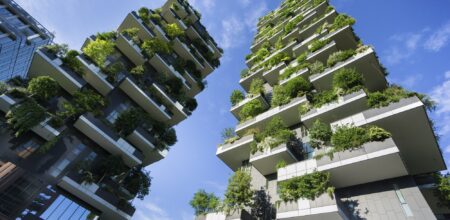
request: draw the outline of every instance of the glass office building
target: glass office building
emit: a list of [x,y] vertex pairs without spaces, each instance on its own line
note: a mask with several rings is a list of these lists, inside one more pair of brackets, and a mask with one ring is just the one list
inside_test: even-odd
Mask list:
[[54,36],[15,2],[12,0],[0,0],[0,81],[5,81],[10,78],[17,76],[25,77],[31,62],[32,56],[35,50],[40,46],[48,44],[52,41]]

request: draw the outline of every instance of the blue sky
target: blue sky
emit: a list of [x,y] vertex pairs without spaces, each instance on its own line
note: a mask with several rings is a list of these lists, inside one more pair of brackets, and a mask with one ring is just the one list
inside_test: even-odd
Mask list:
[[[193,210],[187,205],[194,192],[200,188],[222,195],[226,187],[228,178],[231,172],[215,155],[216,147],[221,141],[220,132],[227,127],[233,127],[237,122],[228,111],[230,107],[229,96],[232,90],[238,88],[239,72],[245,66],[244,57],[248,54],[258,17],[277,7],[280,0],[190,0],[191,4],[197,7],[203,15],[202,21],[219,44],[225,51],[221,67],[208,78],[208,88],[198,96],[199,106],[193,116],[180,124],[177,128],[179,142],[173,147],[165,160],[148,167],[153,177],[151,193],[144,201],[136,201],[137,211],[134,218],[140,220],[193,219]],[[448,12],[450,1],[433,0],[429,1],[417,0],[376,0],[371,1],[351,0],[331,0],[339,12],[347,13],[356,18],[355,30],[365,43],[374,46],[378,54],[390,73],[389,81],[431,96],[441,105],[431,116],[436,122],[441,139],[440,144],[448,165],[450,162],[450,16]],[[67,43],[73,48],[79,49],[85,38],[93,33],[115,29],[129,11],[145,6],[153,8],[162,5],[163,0],[37,0],[15,0],[20,4],[49,29],[56,32],[56,42]]]

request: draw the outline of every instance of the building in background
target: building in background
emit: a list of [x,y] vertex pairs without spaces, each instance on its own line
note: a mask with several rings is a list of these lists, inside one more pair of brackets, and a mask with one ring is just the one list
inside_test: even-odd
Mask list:
[[0,0],[0,81],[5,81],[13,77],[18,76],[25,77],[32,60],[33,54],[39,47],[51,43],[54,37],[52,33],[51,33],[30,15],[13,0]]
[[200,22],[200,14],[184,0],[169,0],[161,8],[154,10],[144,8],[129,13],[116,31],[101,33],[88,37],[80,51],[70,50],[64,45],[50,45],[40,49],[35,53],[26,79],[14,78],[0,86],[0,198],[0,219],[119,219],[130,219],[136,210],[131,203],[136,197],[142,198],[148,194],[151,178],[143,168],[166,157],[170,147],[178,140],[173,127],[190,116],[197,106],[195,98],[205,87],[205,78],[219,66],[222,52]]
[[[246,185],[242,172],[251,176],[251,186],[253,190],[265,189],[276,211],[276,219],[318,219],[325,220],[350,219],[449,219],[449,207],[439,206],[434,191],[437,182],[428,174],[447,170],[427,111],[432,109],[432,103],[424,96],[390,84],[386,80],[387,72],[379,61],[374,49],[361,41],[351,27],[356,21],[349,16],[339,13],[326,1],[285,0],[280,7],[259,20],[257,33],[246,61],[249,69],[242,72],[240,82],[245,92],[233,91],[231,112],[239,121],[234,136],[227,130],[225,142],[218,147],[217,156],[234,171],[241,173],[235,177],[235,187]],[[199,219],[253,219],[247,214],[252,214],[249,207],[228,215],[215,213],[199,216]],[[225,204],[234,206],[251,203],[251,197],[241,198],[245,193],[234,192],[230,187],[225,194]]]

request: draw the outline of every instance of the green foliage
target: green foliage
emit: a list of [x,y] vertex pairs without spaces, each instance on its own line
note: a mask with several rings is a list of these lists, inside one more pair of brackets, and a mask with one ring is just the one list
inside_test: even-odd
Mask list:
[[29,93],[34,95],[38,98],[42,100],[48,100],[54,97],[58,94],[59,90],[59,84],[52,78],[48,76],[40,76],[30,80],[29,84],[27,89]]
[[218,211],[220,203],[220,199],[212,193],[206,193],[205,190],[198,190],[194,195],[193,199],[190,202],[191,207],[195,210],[195,215],[197,216],[201,215],[205,215],[205,214]]
[[84,73],[81,61],[78,60],[77,57],[79,54],[79,52],[75,50],[71,50],[67,52],[63,58],[62,56],[62,61],[64,64],[65,65],[71,69],[77,74],[81,76],[85,75],[84,74]]
[[172,39],[176,38],[177,37],[184,36],[184,31],[175,23],[170,23],[172,24],[168,24],[165,26],[165,30],[168,36]]
[[56,136],[58,137],[55,137],[45,143],[38,148],[37,153],[42,154],[44,154],[48,152],[56,145],[60,138],[60,136]]
[[45,46],[45,47],[49,53],[54,54],[59,57],[64,56],[68,51],[68,45],[66,44],[52,44]]
[[98,37],[95,41],[91,41],[87,46],[82,49],[84,53],[85,54],[96,64],[100,67],[104,67],[105,62],[108,56],[114,52],[115,48],[115,43],[111,41],[107,40],[103,40],[99,38]]
[[0,81],[0,95],[1,95],[8,91],[8,85],[5,83]]
[[101,39],[99,40],[111,41],[115,39],[117,35],[117,32],[113,31],[109,31],[111,32],[106,32],[98,33],[96,34],[96,38]]
[[192,113],[198,106],[197,100],[194,98],[185,98],[187,99],[183,101],[183,103],[184,107],[190,112]]
[[140,16],[143,20],[148,22],[150,13],[149,9],[145,7],[141,7],[138,11],[139,18]]
[[270,59],[263,63],[262,65],[266,70],[270,70],[271,69],[275,66],[276,66],[282,62],[286,62],[291,60],[291,57],[286,53],[281,52],[283,53],[278,53],[270,58]]
[[362,75],[355,70],[357,69],[351,69],[343,68],[333,75],[333,87],[337,90],[338,94],[343,95],[351,93],[361,89],[363,87],[364,83],[364,79]]
[[259,78],[254,78],[256,79],[253,79],[250,86],[249,93],[253,95],[257,95],[261,94],[265,92],[264,87],[264,82],[263,80]]
[[246,69],[241,70],[240,75],[241,78],[245,78],[245,77],[249,76],[249,69],[246,68]]
[[64,120],[61,116],[57,115],[53,115],[51,119],[49,120],[48,124],[54,128],[59,128],[63,126],[64,124]]
[[353,56],[356,54],[355,50],[351,49],[343,51],[338,51],[330,55],[327,61],[327,65],[328,67],[332,67],[338,63],[344,61]]
[[120,114],[117,118],[114,124],[114,126],[117,132],[125,137],[131,134],[140,124],[145,113],[141,110],[136,108],[130,108],[126,110],[120,113]]
[[355,19],[345,14],[339,14],[335,19],[329,31],[329,32],[333,32],[345,26],[349,25],[353,25],[356,21]]
[[337,128],[331,138],[331,143],[333,146],[335,152],[341,152],[347,150],[352,150],[360,148],[364,144],[368,142],[380,141],[384,141],[386,139],[391,137],[391,134],[383,129],[375,126],[371,127],[356,127],[342,126]]
[[443,207],[450,207],[450,175],[449,173],[445,174],[442,174],[436,173],[434,177],[435,177],[437,183],[437,187],[435,190],[435,195],[437,195],[439,202],[438,204]]
[[169,54],[172,53],[172,49],[173,50],[170,44],[163,40],[159,38],[151,38],[153,39],[145,40],[144,42],[141,46],[142,49],[145,54],[146,55],[150,58],[154,56],[155,53]]
[[299,65],[298,65],[294,67],[290,66],[286,68],[280,76],[279,79],[280,80],[288,79],[289,78],[294,74],[309,67],[309,63],[304,63]]
[[264,108],[263,105],[259,99],[255,99],[245,104],[242,108],[239,114],[241,121],[242,122],[253,118],[263,112],[264,112]]
[[294,132],[287,128],[283,121],[280,117],[273,117],[272,119],[265,127],[261,132],[255,133],[254,138],[254,142],[251,146],[251,153],[253,154],[258,151],[262,151],[265,149],[278,147],[279,145],[295,139],[295,132]]
[[284,34],[286,35],[290,33],[304,18],[302,15],[297,16],[295,19],[291,20],[293,21],[288,22],[284,28]]
[[425,95],[413,92],[406,90],[399,86],[395,85],[392,85],[383,91],[379,91],[368,94],[368,105],[372,108],[379,108],[387,106],[392,103],[398,102],[402,99],[411,97],[416,96],[423,102],[427,109],[431,111],[435,109],[435,102]]
[[224,142],[225,141],[232,138],[236,137],[236,134],[233,128],[226,128],[222,131],[221,135]]
[[143,65],[138,65],[140,66],[136,66],[130,70],[130,72],[133,76],[138,77],[144,76],[143,75],[145,71],[145,69]]
[[274,106],[280,106],[289,103],[291,99],[295,98],[296,97],[300,97],[305,95],[310,91],[312,90],[312,85],[306,80],[302,77],[298,77],[290,80],[285,84],[281,86],[275,86],[273,92],[273,96],[271,101],[271,105]]
[[309,129],[310,139],[311,139],[310,143],[313,148],[320,148],[326,144],[331,141],[332,132],[330,126],[317,120],[313,123],[313,124],[311,128]]
[[233,90],[233,91],[230,97],[230,101],[232,105],[233,106],[237,105],[240,102],[245,98],[243,94],[240,90]]
[[285,168],[287,165],[286,161],[282,160],[280,160],[276,165],[276,169],[278,169]]
[[329,39],[317,39],[315,40],[310,44],[308,50],[312,53],[319,50],[325,46],[332,41]]
[[240,210],[245,207],[251,205],[252,201],[253,192],[251,188],[251,181],[252,179],[249,173],[243,170],[238,170],[231,176],[229,180],[227,189],[224,196],[225,197],[224,202],[225,210],[228,214],[232,211]]
[[106,79],[111,83],[115,83],[117,79],[117,76],[126,69],[124,64],[122,62],[118,61],[111,64],[104,68],[102,68],[102,71],[107,74],[107,78]]
[[285,46],[282,40],[282,36],[281,38],[280,36],[276,42],[274,48],[275,46],[275,50],[279,50],[283,48]]
[[139,199],[143,200],[145,196],[149,194],[150,190],[151,182],[150,172],[143,170],[145,169],[141,166],[137,166],[128,171],[127,174],[121,183],[123,187],[129,191],[132,195],[136,195]]
[[270,54],[269,48],[263,47],[257,51],[254,58],[253,57],[253,61],[255,64],[263,60],[269,56]]
[[322,3],[328,1],[326,0],[314,0],[313,3],[313,7],[315,7],[321,4]]
[[321,73],[325,70],[325,67],[323,63],[319,61],[317,61],[315,62],[310,65],[309,66],[310,74],[312,75],[316,74]]
[[126,36],[130,37],[132,41],[136,44],[139,44],[140,43],[140,39],[138,35],[139,31],[139,28],[133,27],[135,28],[129,28],[122,31],[121,33]]
[[39,105],[34,99],[28,99],[20,105],[14,106],[10,109],[6,115],[7,122],[11,129],[15,131],[15,136],[18,137],[27,132],[31,129],[36,126],[41,122],[45,120],[46,116],[46,112],[44,108]]
[[311,99],[312,106],[315,108],[318,108],[324,105],[333,101],[337,100],[338,96],[334,90],[325,90],[327,91],[323,91],[316,93],[314,93]]
[[296,201],[299,199],[305,199],[314,200],[320,196],[327,192],[332,195],[335,189],[331,186],[330,179],[330,174],[326,172],[315,172],[313,173],[304,175],[300,177],[296,177],[279,183],[279,191],[280,199],[286,202],[291,202]]
[[89,112],[93,113],[95,115],[101,115],[101,109],[106,106],[106,100],[100,95],[92,90],[86,89],[88,90],[78,91],[74,93],[72,102],[64,103],[64,107],[66,111],[63,113],[66,117],[70,117],[80,115]]

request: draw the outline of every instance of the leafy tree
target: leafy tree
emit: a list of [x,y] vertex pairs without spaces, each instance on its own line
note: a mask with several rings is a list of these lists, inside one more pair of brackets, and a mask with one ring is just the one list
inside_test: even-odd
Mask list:
[[45,47],[49,53],[55,54],[56,56],[60,57],[65,55],[68,51],[68,45],[66,44],[53,44],[45,46]]
[[115,45],[112,41],[108,40],[103,40],[99,38],[98,37],[95,41],[91,41],[87,46],[82,49],[85,54],[98,66],[100,67],[104,67],[105,62],[108,56],[113,53],[115,49],[114,50]]
[[358,127],[346,126],[342,126],[337,128],[331,138],[331,143],[334,147],[334,151],[341,152],[347,150],[351,150],[360,148],[364,143],[375,141],[383,141],[391,136],[391,134],[383,129],[379,127],[374,126],[368,127]]
[[230,101],[232,105],[233,106],[237,105],[240,102],[245,98],[243,94],[240,90],[233,90],[233,91],[230,97]]
[[251,216],[257,219],[275,219],[275,214],[274,210],[270,201],[270,197],[262,187],[260,190],[258,190],[254,191],[252,200],[251,209]]
[[290,80],[285,84],[280,86],[277,86],[274,88],[272,101],[271,102],[272,106],[280,106],[289,103],[291,99],[296,97],[300,97],[307,94],[308,92],[312,90],[312,85],[306,80],[302,77],[298,77]]
[[145,40],[141,47],[144,53],[149,57],[153,57],[155,53],[169,54],[172,53],[172,47],[165,41],[159,38],[151,38],[153,39]]
[[344,94],[348,94],[362,88],[364,84],[364,79],[361,73],[357,72],[355,69],[351,69],[341,68],[333,77],[333,87],[338,90],[339,90],[338,93],[342,95]]
[[131,38],[132,41],[136,44],[140,44],[140,39],[138,35],[139,31],[139,28],[128,28],[130,29],[126,29],[122,31],[122,34],[127,36]]
[[322,172],[313,172],[315,173],[308,174],[298,177],[293,178],[279,183],[279,194],[282,201],[287,202],[296,201],[299,199],[305,199],[314,200],[323,194],[327,192],[332,198],[333,196],[334,189],[331,185],[330,180],[330,173]]
[[191,112],[195,111],[195,110],[198,106],[198,104],[195,98],[188,98],[185,102],[184,100],[184,104],[187,109]]
[[101,109],[106,106],[106,100],[102,96],[90,89],[87,89],[82,91],[78,91],[74,93],[72,102],[68,102],[64,103],[64,107],[65,111],[63,114],[68,117],[70,117],[83,114],[87,112],[91,112],[95,115],[101,115]]
[[196,217],[197,216],[202,215],[212,212],[218,211],[218,210],[220,203],[220,199],[212,193],[208,193],[203,190],[198,190],[194,195],[193,199],[190,202],[191,207],[194,208]]
[[35,100],[31,99],[27,99],[26,101],[19,105],[13,106],[10,110],[6,115],[7,122],[12,130],[16,131],[14,136],[18,137],[25,133],[35,126],[37,126],[40,122],[44,121],[46,117],[46,113],[45,109],[38,104]]
[[228,213],[239,210],[243,208],[252,204],[252,200],[253,192],[251,189],[251,181],[252,179],[249,173],[243,170],[238,170],[230,177],[227,189],[225,193],[225,197],[224,201],[225,211]]
[[151,181],[150,172],[146,171],[142,166],[136,166],[138,167],[133,167],[127,174],[123,181],[122,180],[122,185],[133,195],[137,195],[137,198],[143,200],[150,192]]
[[263,105],[259,99],[255,99],[245,104],[242,108],[239,114],[241,121],[245,121],[250,119],[258,115],[263,112],[264,112],[264,108]]
[[139,109],[133,108],[131,108],[124,111],[119,115],[114,124],[115,129],[122,135],[127,136],[129,135],[141,124],[144,112]]
[[435,196],[436,194],[439,199],[439,203],[438,204],[443,207],[450,207],[450,175],[449,173],[445,174],[442,174],[436,173],[434,176],[436,180],[437,184],[437,188],[435,190]]
[[85,74],[84,73],[81,61],[78,60],[77,57],[79,54],[79,52],[75,50],[69,50],[62,58],[62,60],[64,64],[65,65],[71,69],[76,73],[81,76]]
[[59,88],[59,84],[52,78],[48,76],[41,76],[34,78],[30,81],[27,89],[29,93],[33,94],[34,95],[38,98],[42,100],[48,100],[52,98],[58,94]]
[[327,124],[323,123],[318,120],[316,120],[313,124],[309,131],[311,141],[310,145],[314,148],[319,148],[330,141],[331,139],[332,133],[331,129]]
[[258,95],[262,93],[264,93],[264,82],[263,80],[259,78],[254,78],[256,79],[252,80],[249,91],[250,94],[254,95]]
[[145,71],[145,69],[143,65],[138,65],[140,66],[137,66],[131,69],[130,72],[133,76],[139,77],[143,75]]
[[184,35],[184,31],[175,23],[173,23],[165,26],[165,30],[166,30],[168,36],[172,39],[179,37]]

